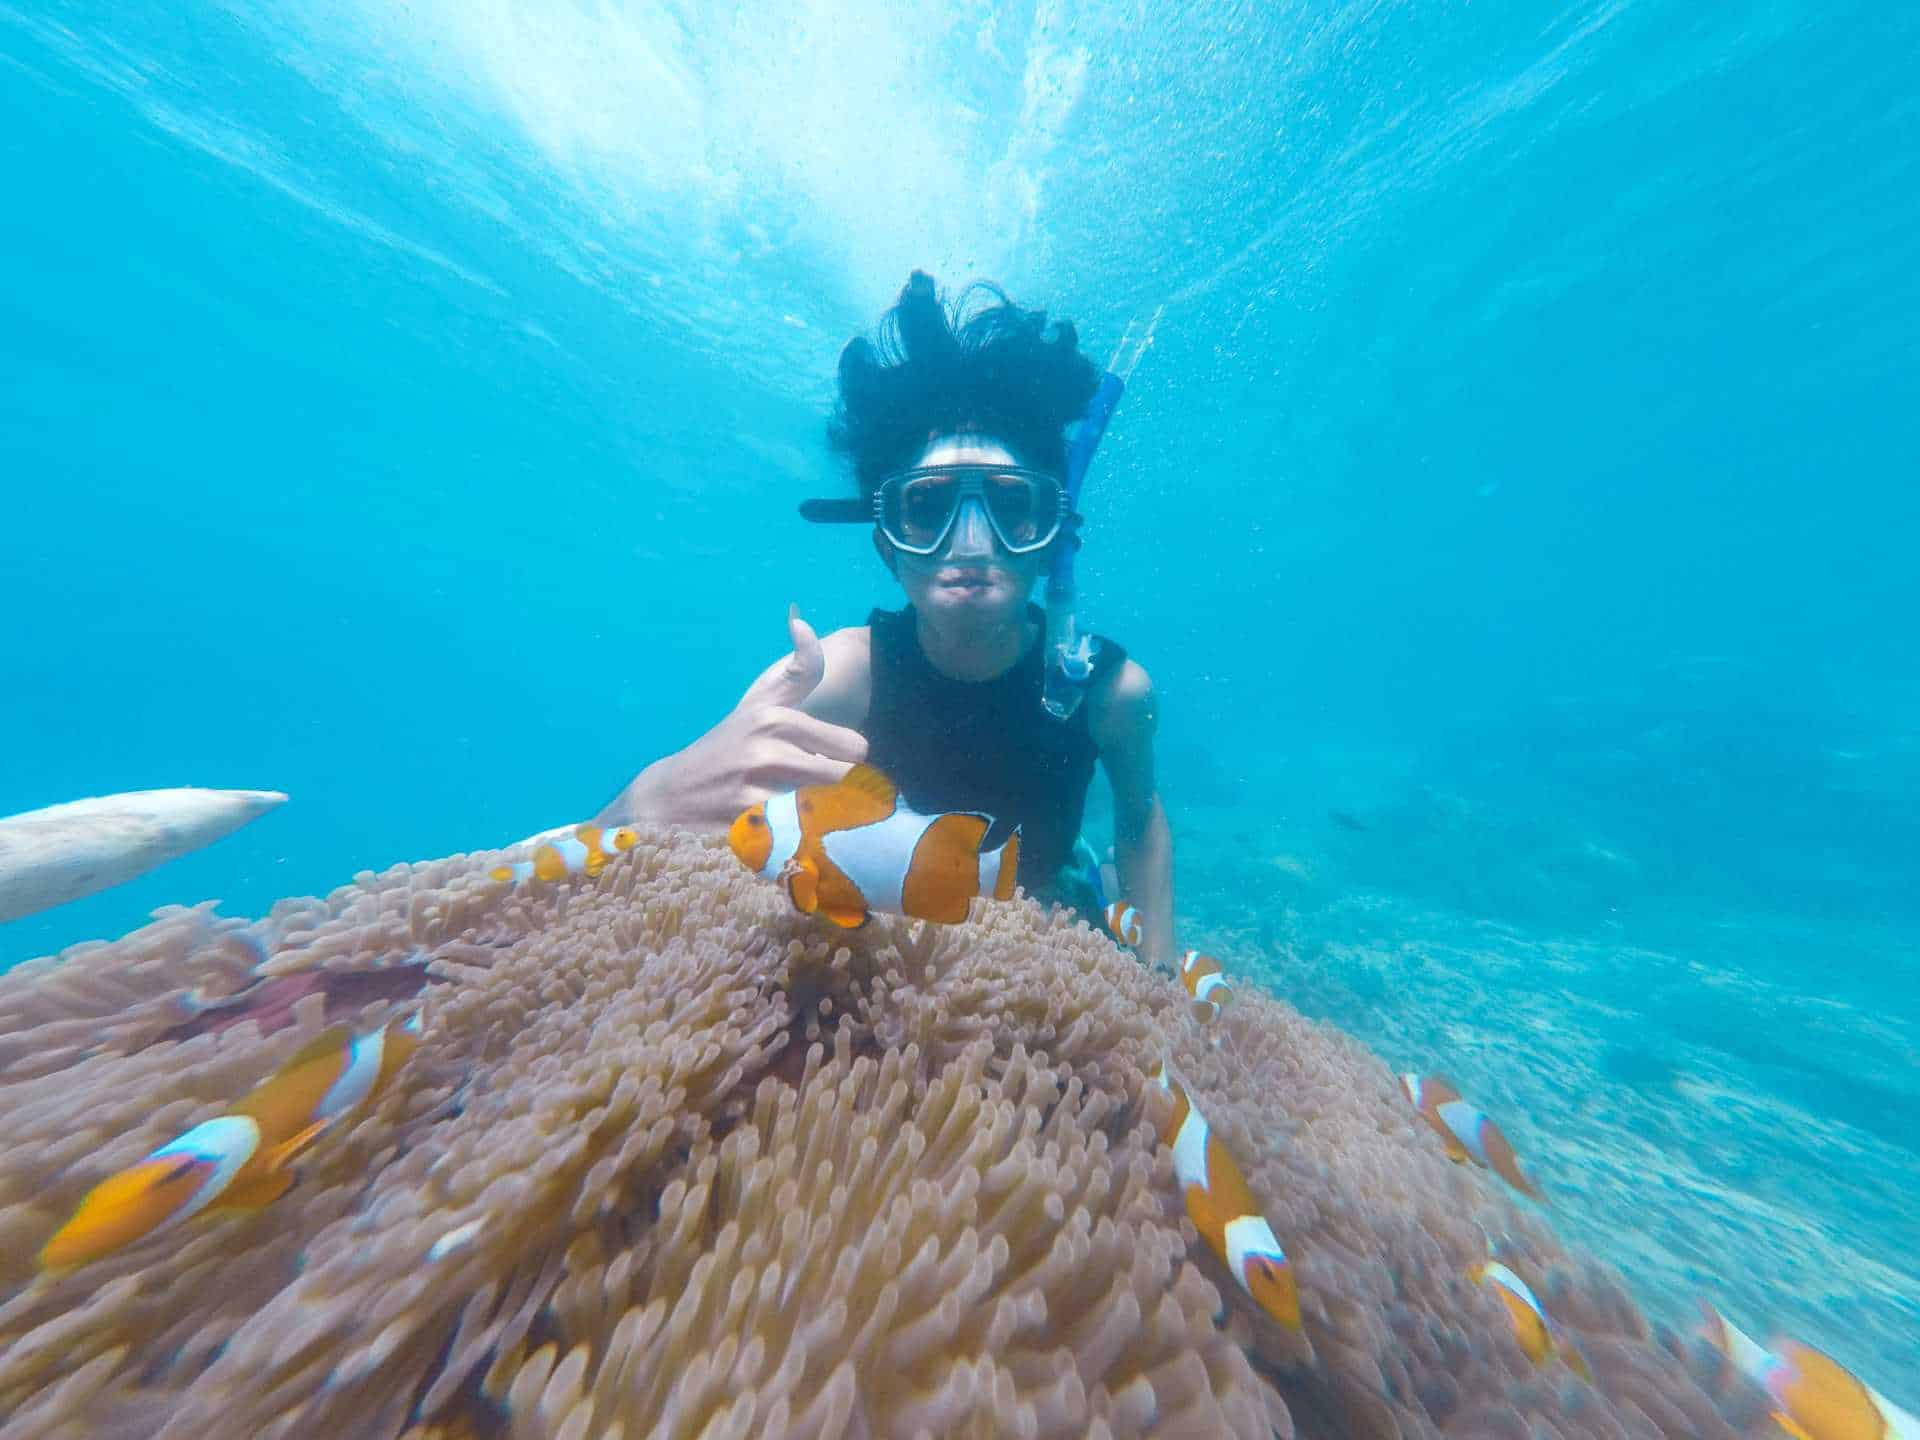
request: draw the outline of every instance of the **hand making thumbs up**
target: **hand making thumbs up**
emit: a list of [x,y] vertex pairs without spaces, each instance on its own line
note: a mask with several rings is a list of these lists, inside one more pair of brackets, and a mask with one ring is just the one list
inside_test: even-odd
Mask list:
[[600,815],[602,823],[643,819],[665,820],[702,829],[724,829],[743,810],[779,792],[836,781],[868,754],[865,737],[855,730],[819,718],[803,709],[826,677],[826,658],[819,638],[792,605],[787,615],[792,652],[759,675],[727,717],[690,745],[646,768]]

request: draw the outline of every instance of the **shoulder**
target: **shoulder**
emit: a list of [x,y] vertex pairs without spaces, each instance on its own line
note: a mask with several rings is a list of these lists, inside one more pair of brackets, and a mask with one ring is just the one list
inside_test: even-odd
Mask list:
[[1095,685],[1089,696],[1089,725],[1094,738],[1102,751],[1135,749],[1149,744],[1157,726],[1157,698],[1148,672],[1135,660],[1128,658]]
[[821,682],[800,706],[804,712],[826,721],[852,728],[859,728],[866,720],[871,698],[871,630],[869,626],[844,627],[821,638],[821,644],[825,662],[825,671]]
[[827,660],[828,678],[832,678],[837,668],[846,677],[866,677],[870,674],[872,639],[871,627],[865,625],[837,630],[822,638],[822,648]]

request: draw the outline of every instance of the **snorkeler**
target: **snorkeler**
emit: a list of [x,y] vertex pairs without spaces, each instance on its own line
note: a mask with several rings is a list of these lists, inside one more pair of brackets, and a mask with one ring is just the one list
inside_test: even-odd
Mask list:
[[[780,792],[838,781],[861,762],[883,771],[916,812],[977,811],[1019,828],[1018,883],[1039,900],[1072,904],[1098,927],[1103,901],[1077,838],[1096,761],[1104,766],[1113,792],[1118,885],[1146,920],[1138,953],[1149,963],[1172,964],[1171,841],[1154,773],[1155,697],[1147,672],[1110,639],[1079,633],[1032,602],[1036,585],[1053,566],[1052,602],[1078,540],[1067,431],[1079,421],[1104,422],[1120,383],[1078,350],[1074,327],[1012,304],[993,286],[976,286],[996,303],[945,308],[929,275],[915,271],[873,342],[857,337],[842,352],[831,445],[851,463],[859,499],[807,502],[807,518],[871,524],[874,548],[909,600],[902,611],[872,610],[867,623],[820,637],[789,608],[791,654],[764,670],[729,714],[692,744],[647,766],[599,814],[602,825],[658,820],[723,834],[742,812]],[[1083,422],[1075,459],[1082,469],[1091,449]]]

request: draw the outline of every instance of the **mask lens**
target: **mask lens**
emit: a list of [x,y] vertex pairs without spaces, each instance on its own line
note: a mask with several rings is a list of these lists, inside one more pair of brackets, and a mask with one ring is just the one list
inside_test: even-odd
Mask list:
[[958,496],[958,483],[953,477],[941,475],[914,476],[895,486],[890,511],[891,528],[899,540],[910,546],[930,546],[941,536],[953,514]]
[[930,554],[945,541],[962,501],[976,494],[1000,543],[1013,553],[1024,554],[1043,548],[1057,533],[1064,519],[1065,501],[1059,482],[1044,474],[1013,469],[1003,471],[983,466],[962,465],[951,468],[901,472],[880,487],[878,517],[881,527],[897,546],[919,554]]
[[1009,547],[1029,547],[1048,535],[1057,521],[1059,498],[1058,488],[1029,476],[1011,473],[998,473],[983,477],[982,494],[1000,536]]

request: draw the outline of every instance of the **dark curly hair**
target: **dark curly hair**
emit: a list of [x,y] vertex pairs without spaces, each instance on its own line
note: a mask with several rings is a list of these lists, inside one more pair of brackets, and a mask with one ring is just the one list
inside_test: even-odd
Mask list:
[[[1005,441],[1026,465],[1059,473],[1065,466],[1065,428],[1079,417],[1099,384],[1098,366],[1078,350],[1074,325],[1016,305],[995,285],[978,281],[944,306],[931,276],[916,270],[873,337],[853,339],[839,357],[839,396],[828,432],[833,449],[848,459],[863,494],[871,494],[887,474],[909,464],[934,434],[979,431]],[[976,295],[990,296],[993,303],[968,308]]]

